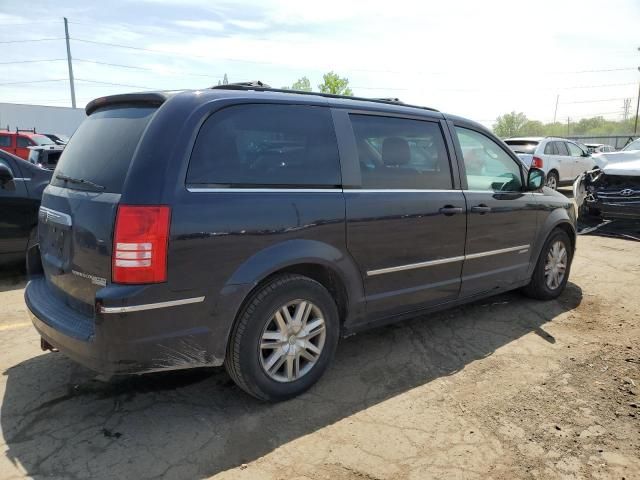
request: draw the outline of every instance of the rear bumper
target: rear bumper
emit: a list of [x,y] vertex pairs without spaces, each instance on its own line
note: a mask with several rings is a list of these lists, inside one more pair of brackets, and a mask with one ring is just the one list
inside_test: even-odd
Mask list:
[[[209,306],[204,302],[138,311],[111,313],[96,312],[91,316],[76,311],[55,295],[43,276],[29,282],[25,291],[25,300],[35,327],[44,340],[72,359],[93,370],[106,375],[137,374],[155,371],[222,365],[224,357],[214,352],[224,352],[225,339],[214,335],[209,327],[201,324],[212,318],[206,313]],[[116,302],[120,305],[132,304],[128,298],[119,298]],[[115,301],[112,290],[110,300]]]

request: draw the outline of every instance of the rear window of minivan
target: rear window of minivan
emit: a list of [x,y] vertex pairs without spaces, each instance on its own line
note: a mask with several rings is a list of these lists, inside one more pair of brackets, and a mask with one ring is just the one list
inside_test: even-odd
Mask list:
[[198,134],[192,153],[187,176],[187,183],[193,185],[207,185],[218,188],[239,187],[279,186],[288,188],[303,187],[329,188],[340,185],[341,181],[337,143],[329,108],[303,105],[247,104],[224,108],[207,119]]
[[55,177],[61,175],[94,183],[103,187],[105,192],[120,193],[135,150],[146,127],[157,108],[127,106],[102,109],[90,115],[79,127],[65,148],[58,162],[51,184],[77,189],[85,189],[84,184],[70,183]]

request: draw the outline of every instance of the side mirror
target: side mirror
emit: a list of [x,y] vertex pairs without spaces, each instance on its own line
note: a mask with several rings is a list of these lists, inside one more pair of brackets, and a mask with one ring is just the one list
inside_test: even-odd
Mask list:
[[13,183],[13,179],[14,179],[13,175],[9,167],[2,163],[0,163],[0,187],[5,188],[9,183]]
[[545,178],[545,174],[543,170],[536,168],[532,168],[528,170],[527,181],[527,190],[531,191],[535,190],[539,190],[544,184]]

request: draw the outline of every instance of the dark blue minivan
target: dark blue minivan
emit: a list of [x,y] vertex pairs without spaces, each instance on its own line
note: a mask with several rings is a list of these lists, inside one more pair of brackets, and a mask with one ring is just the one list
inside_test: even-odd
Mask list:
[[87,118],[69,142],[44,193],[39,214],[38,243],[29,250],[31,277],[24,296],[45,349],[55,349],[105,375],[142,373],[170,369],[225,365],[232,378],[249,394],[264,400],[282,400],[299,394],[316,382],[330,363],[341,335],[518,288],[534,298],[555,299],[566,286],[575,246],[575,206],[562,195],[545,187],[543,171],[526,168],[506,145],[479,124],[427,108],[406,105],[394,100],[374,100],[271,89],[258,82],[194,91],[129,94],[98,98],[86,106]]

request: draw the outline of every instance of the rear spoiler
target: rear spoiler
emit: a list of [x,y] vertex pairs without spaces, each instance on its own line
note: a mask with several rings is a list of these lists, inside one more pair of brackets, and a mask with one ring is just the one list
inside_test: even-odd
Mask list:
[[164,103],[169,96],[167,94],[159,92],[151,92],[149,93],[142,93],[120,94],[97,98],[89,102],[85,107],[85,111],[88,116],[90,115],[98,109],[108,106],[123,104],[141,106],[153,106],[158,107]]

